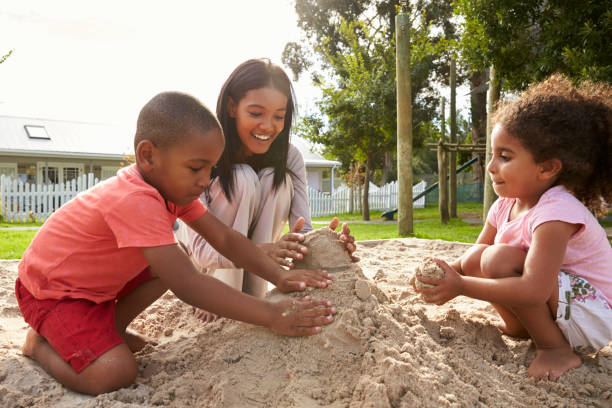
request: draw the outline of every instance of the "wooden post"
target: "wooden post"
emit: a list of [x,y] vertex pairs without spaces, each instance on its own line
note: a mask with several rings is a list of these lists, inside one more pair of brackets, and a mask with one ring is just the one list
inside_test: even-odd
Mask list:
[[491,206],[497,197],[494,191],[489,173],[485,170],[492,156],[491,145],[491,132],[492,130],[490,118],[496,106],[500,96],[499,80],[494,67],[490,67],[487,107],[486,145],[485,164],[484,190],[483,207],[483,223],[485,221]]
[[448,166],[446,158],[446,153],[443,140],[441,140],[438,145],[437,149],[438,169],[438,180],[439,202],[439,208],[441,220],[442,224],[447,224],[449,220],[448,207],[448,198],[447,193],[448,189],[447,178],[447,170]]
[[406,4],[404,2],[401,12],[395,17],[396,29],[396,58],[397,92],[397,148],[398,182],[398,232],[401,237],[413,233],[413,221],[412,182],[413,178],[412,169],[412,120],[411,97],[410,56],[410,32],[411,24]]
[[[450,61],[450,77],[449,81],[450,89],[450,143],[457,143],[456,103],[456,75],[455,60],[453,56]],[[457,151],[451,150],[449,156],[450,167],[449,170],[449,212],[450,218],[457,218],[457,176],[456,172],[457,164]]]

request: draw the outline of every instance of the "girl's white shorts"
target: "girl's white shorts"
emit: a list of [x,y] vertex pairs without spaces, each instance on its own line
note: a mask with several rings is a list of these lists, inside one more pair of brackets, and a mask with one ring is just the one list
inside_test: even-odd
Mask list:
[[590,354],[598,351],[609,344],[612,339],[612,309],[604,297],[584,278],[561,271],[558,276],[559,288],[559,297],[556,323],[573,349],[581,353]]

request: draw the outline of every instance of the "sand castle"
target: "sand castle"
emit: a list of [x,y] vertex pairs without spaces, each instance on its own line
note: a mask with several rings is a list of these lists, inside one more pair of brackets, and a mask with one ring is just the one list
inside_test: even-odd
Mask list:
[[352,262],[343,242],[339,238],[340,234],[327,227],[311,231],[305,234],[305,240],[301,243],[308,248],[308,253],[304,255],[303,259],[294,262],[294,269],[322,269],[332,273],[348,268]]
[[416,289],[420,289],[426,287],[433,287],[434,285],[423,283],[417,277],[427,277],[435,279],[442,279],[445,275],[444,270],[436,263],[430,258],[425,258],[415,269],[413,280]]

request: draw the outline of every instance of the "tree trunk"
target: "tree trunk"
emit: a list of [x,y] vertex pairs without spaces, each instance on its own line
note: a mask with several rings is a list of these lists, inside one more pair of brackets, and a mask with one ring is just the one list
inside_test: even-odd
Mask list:
[[[449,214],[451,218],[457,218],[457,177],[456,173],[457,163],[457,152],[452,150],[449,154]],[[457,143],[456,103],[456,75],[455,62],[454,58],[451,58],[450,63],[450,126],[450,143]]]
[[365,165],[364,187],[363,191],[362,204],[362,217],[364,221],[370,221],[369,204],[369,195],[370,173],[371,159],[368,154]]
[[357,172],[354,170],[355,164],[351,162],[349,174],[350,180],[349,201],[349,213],[353,213],[355,211],[354,200],[355,193],[356,179]]
[[[490,72],[490,76],[488,98],[488,103],[487,107],[488,111],[488,117],[486,131],[486,151],[485,166],[490,160],[492,155],[491,148],[491,134],[492,128],[490,122],[490,118],[495,109],[500,97],[500,81],[496,74],[494,67],[491,67]],[[483,209],[483,220],[486,220],[490,208],[497,197],[494,191],[490,175],[486,171],[484,186]]]
[[389,151],[388,151],[384,153],[384,162],[382,171],[381,184],[382,185],[388,184],[387,183],[387,179],[388,181],[389,174],[393,165],[393,153]]
[[449,220],[448,205],[448,197],[447,168],[448,164],[446,159],[447,153],[444,148],[444,142],[440,141],[437,148],[438,170],[438,181],[439,203],[439,210],[442,224],[447,224]]
[[396,28],[396,69],[397,91],[397,156],[398,178],[398,232],[401,237],[413,233],[413,203],[412,184],[413,180],[412,167],[412,117],[410,63],[410,33],[411,25],[410,16],[404,8],[395,18]]
[[[486,89],[485,85],[488,79],[486,72],[474,73],[470,78],[470,82],[471,98],[470,96],[472,123],[471,122],[472,140],[474,144],[486,144],[486,120],[487,116],[486,93]],[[484,155],[481,153],[473,153],[473,157],[480,156],[481,160],[477,161],[472,168],[473,176],[474,180],[480,183],[484,183]]]

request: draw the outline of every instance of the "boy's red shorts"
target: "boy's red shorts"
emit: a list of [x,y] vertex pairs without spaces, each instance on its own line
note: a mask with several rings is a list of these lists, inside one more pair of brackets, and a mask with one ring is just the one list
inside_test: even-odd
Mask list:
[[124,341],[117,331],[115,320],[115,307],[116,301],[131,292],[138,286],[152,278],[148,267],[132,280],[127,283],[114,300],[101,303],[97,303],[84,299],[38,300],[27,290],[17,277],[15,290],[19,308],[26,322],[37,332],[45,338],[55,351],[79,373],[101,355]]

